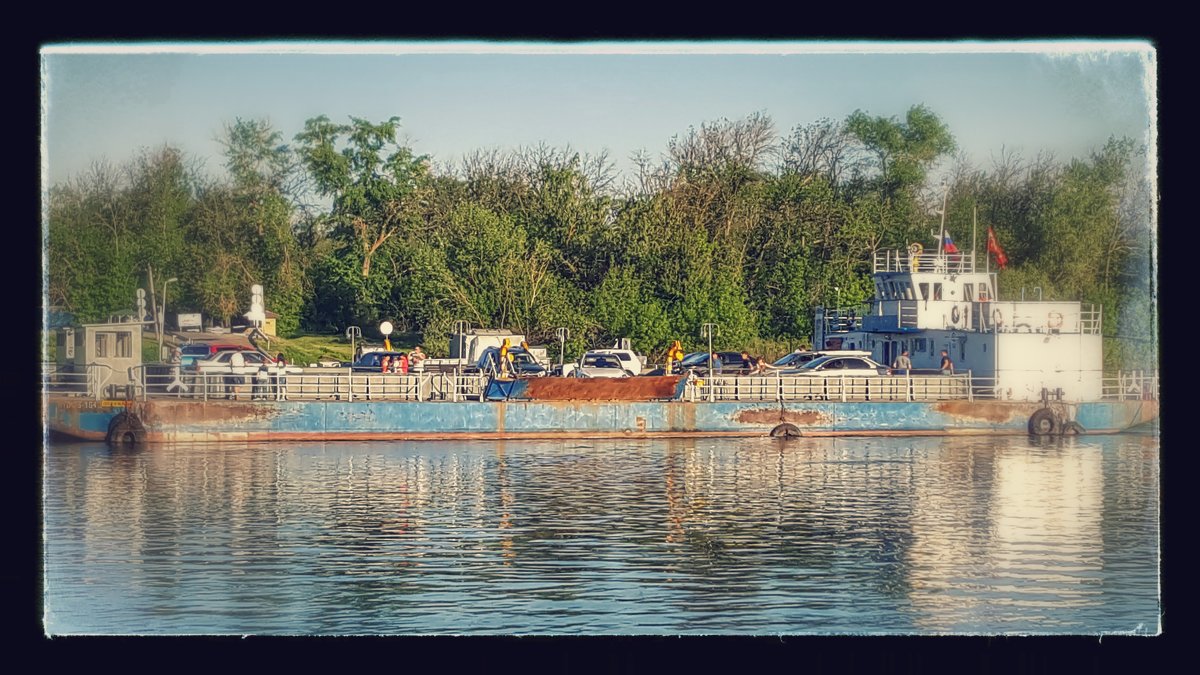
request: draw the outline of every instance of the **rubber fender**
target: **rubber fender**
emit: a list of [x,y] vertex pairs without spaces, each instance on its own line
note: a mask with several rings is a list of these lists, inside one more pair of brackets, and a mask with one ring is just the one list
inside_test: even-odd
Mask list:
[[121,412],[110,421],[106,436],[106,442],[110,445],[137,445],[145,442],[145,430],[143,425],[137,417],[127,412]]
[[789,437],[797,437],[801,436],[801,431],[796,425],[789,423],[782,423],[773,428],[770,433],[770,436],[774,438]]
[[1030,418],[1028,424],[1028,430],[1030,435],[1039,436],[1043,436],[1055,434],[1059,431],[1060,424],[1056,414],[1050,408],[1041,408],[1033,413]]

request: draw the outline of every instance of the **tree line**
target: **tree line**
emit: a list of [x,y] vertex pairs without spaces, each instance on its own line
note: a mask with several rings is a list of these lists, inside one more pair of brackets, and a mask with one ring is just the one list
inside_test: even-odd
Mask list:
[[[236,120],[223,129],[224,176],[206,177],[198,161],[169,146],[143,150],[121,166],[102,162],[48,191],[48,301],[87,322],[131,311],[136,289],[172,276],[170,311],[199,311],[228,325],[248,308],[250,285],[261,284],[280,333],[339,333],[352,324],[371,330],[386,318],[401,331],[424,333],[429,350],[439,354],[456,322],[522,331],[535,343],[556,344],[555,327],[569,327],[568,354],[628,336],[638,349],[657,355],[674,339],[699,349],[701,323],[717,323],[722,346],[803,342],[812,335],[813,307],[863,303],[872,296],[872,254],[930,240],[943,219],[961,249],[968,247],[975,218],[982,233],[991,225],[1011,264],[999,274],[1001,300],[1037,287],[1047,299],[1076,299],[1104,306],[1107,366],[1152,367],[1157,358],[1150,214],[1152,192],[1143,152],[1127,139],[1111,139],[1087,158],[1062,161],[1044,153],[1029,160],[1007,151],[982,168],[962,158],[947,124],[925,106],[914,106],[900,119],[855,112],[842,121],[825,119],[779,134],[766,114],[706,123],[671,138],[662,156],[635,155],[636,174],[620,183],[611,159],[546,146],[473,152],[454,167],[437,168],[397,140],[401,120],[311,118],[289,142],[265,120]],[[933,184],[931,170],[950,165],[945,184]]]

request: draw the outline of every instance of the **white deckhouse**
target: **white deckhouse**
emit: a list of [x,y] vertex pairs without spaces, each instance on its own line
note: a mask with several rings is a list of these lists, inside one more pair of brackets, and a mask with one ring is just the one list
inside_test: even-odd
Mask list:
[[996,273],[977,270],[973,253],[924,253],[915,245],[905,252],[877,251],[873,263],[874,297],[863,310],[817,309],[813,347],[871,350],[876,360],[889,365],[902,350],[908,349],[914,370],[938,370],[943,349],[948,352],[956,373],[970,372],[977,392],[990,393],[998,400],[1032,401],[1041,399],[1045,389],[1049,396],[1069,401],[1100,400],[1102,392],[1101,308],[1065,301],[996,301]]

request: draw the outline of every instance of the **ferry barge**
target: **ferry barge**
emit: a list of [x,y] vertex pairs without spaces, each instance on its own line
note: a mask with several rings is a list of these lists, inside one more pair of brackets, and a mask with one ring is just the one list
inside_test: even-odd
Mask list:
[[[778,374],[704,377],[686,376],[633,377],[598,380],[550,377],[506,380],[486,373],[442,372],[387,374],[328,368],[278,369],[261,385],[244,376],[207,373],[184,379],[182,387],[140,365],[122,369],[93,363],[71,372],[48,365],[42,374],[45,429],[77,439],[119,442],[584,438],[687,436],[821,436],[1114,433],[1158,419],[1158,379],[1156,373],[1102,373],[1101,310],[1076,302],[996,301],[996,275],[975,269],[973,254],[924,253],[912,250],[879,252],[874,259],[875,298],[863,309],[818,309],[816,343],[826,349],[869,349],[877,361],[889,365],[902,350],[910,353],[913,368],[884,374],[849,370],[832,377]],[[956,363],[952,375],[939,371],[942,350]]]

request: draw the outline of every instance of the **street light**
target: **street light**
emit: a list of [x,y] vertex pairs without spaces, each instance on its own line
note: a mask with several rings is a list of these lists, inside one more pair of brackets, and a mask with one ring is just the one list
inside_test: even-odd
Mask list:
[[167,287],[173,281],[180,281],[173,276],[169,280],[163,282],[162,289],[162,306],[159,310],[161,315],[158,319],[158,358],[162,359],[162,337],[163,331],[167,329]]

